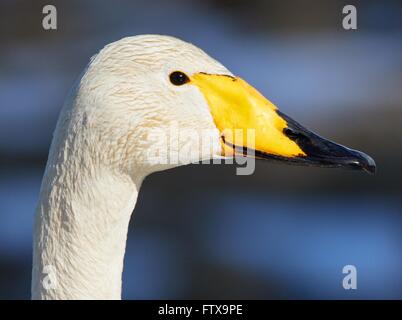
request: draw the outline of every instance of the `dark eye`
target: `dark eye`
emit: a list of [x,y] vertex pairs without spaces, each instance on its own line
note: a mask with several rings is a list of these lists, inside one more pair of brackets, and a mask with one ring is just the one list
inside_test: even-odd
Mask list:
[[177,86],[182,85],[190,81],[190,80],[187,75],[182,72],[178,71],[175,71],[171,73],[169,77],[171,83]]

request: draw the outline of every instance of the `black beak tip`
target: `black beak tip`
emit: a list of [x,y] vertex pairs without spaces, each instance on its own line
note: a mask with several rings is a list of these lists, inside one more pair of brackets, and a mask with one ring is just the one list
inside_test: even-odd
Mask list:
[[358,155],[354,163],[356,166],[370,174],[374,175],[376,172],[376,164],[373,158],[372,158],[366,154],[361,152],[358,152]]

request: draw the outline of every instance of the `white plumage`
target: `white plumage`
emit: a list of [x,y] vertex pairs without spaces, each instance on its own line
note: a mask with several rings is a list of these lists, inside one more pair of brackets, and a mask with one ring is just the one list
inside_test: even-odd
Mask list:
[[[244,150],[254,150],[256,157],[310,165],[333,167],[349,167],[375,173],[375,161],[365,154],[328,141],[311,132],[284,114],[245,81],[232,75],[224,66],[193,45],[171,37],[155,35],[146,35],[126,38],[108,45],[93,58],[62,109],[54,135],[43,180],[35,219],[32,294],[33,299],[120,299],[122,272],[128,225],[142,181],[150,173],[183,164],[235,155],[243,155]],[[241,130],[241,142],[236,141],[235,135],[230,135],[227,129]],[[170,128],[177,128],[180,132],[177,138]],[[253,140],[243,134],[253,130]],[[168,157],[163,161],[159,161],[164,154]],[[207,140],[200,144],[201,137]]]
[[[226,68],[193,45],[168,36],[146,35],[126,38],[108,45],[92,58],[85,72],[63,107],[54,135],[43,180],[35,219],[32,294],[33,299],[119,299],[121,295],[121,282],[128,223],[136,202],[138,192],[145,175],[174,166],[170,164],[156,164],[148,161],[147,151],[155,141],[149,138],[152,128],[168,129],[173,124],[181,128],[198,129],[211,129],[216,131],[217,149],[183,162],[193,162],[203,158],[210,158],[220,154],[218,133],[203,96],[194,86],[176,87],[169,83],[169,73],[175,70],[181,70],[191,74],[195,72],[231,74]],[[43,281],[50,281],[53,285],[45,289]]]

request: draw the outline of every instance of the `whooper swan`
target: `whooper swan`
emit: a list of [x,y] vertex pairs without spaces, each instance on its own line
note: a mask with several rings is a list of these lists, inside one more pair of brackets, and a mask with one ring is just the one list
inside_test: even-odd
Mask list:
[[[141,35],[122,39],[106,46],[93,58],[63,107],[55,131],[43,180],[35,219],[32,292],[32,299],[121,299],[123,261],[129,221],[142,181],[148,174],[183,164],[209,159],[218,159],[253,151],[256,158],[271,158],[292,163],[330,167],[351,167],[374,172],[375,164],[369,156],[321,138],[277,110],[275,106],[241,78],[235,76],[221,64],[193,45],[169,36]],[[181,131],[199,133],[198,138],[208,133],[209,147],[205,148],[196,143],[197,139],[180,139],[176,144],[163,136],[173,125]],[[181,152],[184,143],[187,151],[180,155],[180,161],[155,161],[155,155],[163,154],[163,146],[169,155],[174,151]],[[242,133],[243,142],[237,142],[234,130],[254,129],[254,140]]]

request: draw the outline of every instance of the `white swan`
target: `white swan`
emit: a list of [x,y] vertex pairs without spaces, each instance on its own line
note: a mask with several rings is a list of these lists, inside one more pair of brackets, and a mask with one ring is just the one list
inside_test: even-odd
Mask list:
[[[55,131],[43,180],[35,219],[32,292],[32,299],[120,299],[123,263],[128,225],[142,181],[148,174],[184,163],[219,157],[244,151],[226,129],[255,129],[255,155],[259,158],[272,158],[298,163],[325,166],[348,166],[373,171],[375,167],[373,160],[364,154],[322,139],[278,111],[276,107],[240,78],[235,77],[221,64],[193,45],[168,36],[144,35],[126,38],[108,45],[93,58],[62,110]],[[149,155],[157,143],[155,132],[168,131],[173,124],[181,130],[195,130],[202,135],[208,131],[213,146],[200,150],[196,144],[181,141],[177,145],[161,139],[169,152],[185,145],[192,150],[178,163],[156,163]]]

